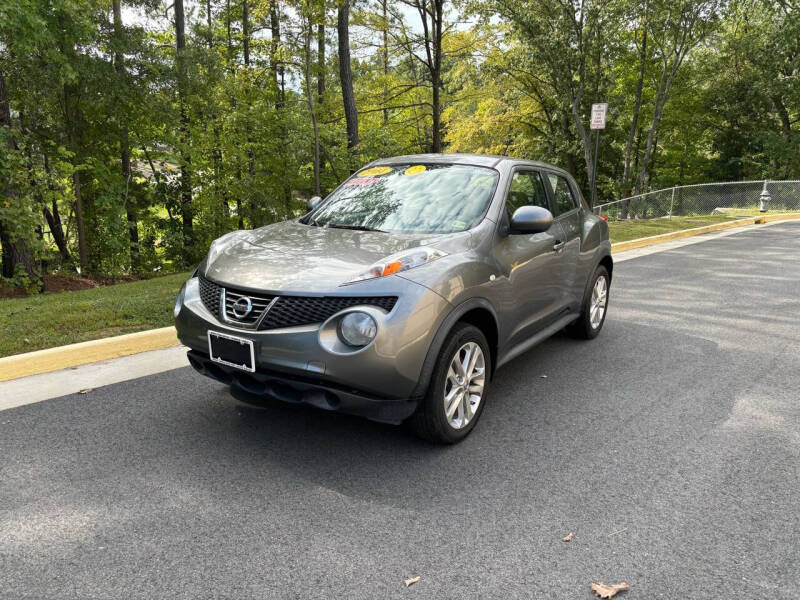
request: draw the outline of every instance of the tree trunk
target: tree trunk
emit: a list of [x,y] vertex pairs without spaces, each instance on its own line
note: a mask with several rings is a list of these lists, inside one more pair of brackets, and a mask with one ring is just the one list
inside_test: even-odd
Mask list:
[[55,243],[64,262],[68,262],[71,258],[69,252],[64,235],[63,227],[56,201],[52,199],[52,211],[46,206],[43,207],[43,214],[53,237]]
[[213,48],[213,21],[212,17],[211,0],[206,0],[206,12],[208,33],[207,38],[208,48],[211,49]]
[[772,97],[773,104],[779,118],[781,125],[781,130],[786,141],[790,143],[792,136],[792,122],[787,108],[781,96],[775,93]]
[[47,180],[47,186],[52,195],[51,200],[51,209],[49,209],[44,202],[42,207],[44,216],[63,261],[67,264],[71,259],[57,202],[55,198],[53,181],[47,154],[43,154],[43,160],[45,172]]
[[75,211],[76,227],[78,235],[79,259],[81,270],[85,273],[88,269],[88,255],[83,212],[83,204],[80,173],[76,168],[72,174],[74,197],[75,195]]
[[[120,129],[120,144],[121,170],[125,188],[124,200],[129,234],[129,250],[132,270],[139,266],[139,251],[138,218],[135,205],[131,200],[128,194],[131,175],[131,170],[128,127],[124,124]],[[117,49],[114,56],[114,65],[121,84],[125,75],[124,58],[119,49],[119,45],[123,27],[120,0],[112,0],[113,10],[114,31],[117,44]],[[121,106],[117,113],[122,115]]]
[[383,123],[385,127],[388,123],[388,109],[386,105],[388,93],[387,83],[388,75],[388,31],[389,27],[388,22],[387,0],[381,0],[382,16],[382,33],[383,43],[381,51],[384,80],[383,85]]
[[[212,157],[214,177],[214,187],[215,193],[219,191],[222,177],[222,170],[223,158],[220,146],[220,137],[219,124],[213,109],[211,115],[214,144],[212,151]],[[212,50],[214,45],[213,18],[211,1],[207,0],[206,5],[206,13],[208,33],[208,49]],[[225,219],[230,215],[230,209],[224,189],[220,199]]]
[[320,152],[319,135],[316,111],[312,89],[311,46],[311,38],[313,34],[313,27],[310,13],[307,18],[307,28],[305,33],[304,54],[304,70],[306,95],[312,123],[313,133],[313,168],[315,193],[317,196],[321,195],[320,174]]
[[653,178],[653,174],[655,170],[656,166],[656,160],[658,149],[658,137],[656,134],[654,141],[652,149],[652,155],[649,162],[647,173],[647,188],[652,190],[651,185]]
[[668,73],[667,64],[665,63],[655,99],[654,110],[640,167],[634,190],[634,195],[639,194],[642,190],[646,175],[649,163],[652,157],[654,143],[657,133],[657,129],[660,122],[671,85],[680,63],[680,58],[675,58],[676,62]]
[[[278,57],[278,53],[280,42],[280,16],[278,8],[278,0],[271,0],[270,5],[270,27],[271,31],[270,50],[270,65],[276,90],[277,97],[275,105],[276,111],[281,111],[285,104],[285,69],[283,63]],[[283,193],[284,207],[287,215],[291,215],[291,206],[292,194],[291,189],[284,178],[283,187]],[[284,137],[288,135],[284,120],[280,118],[281,126]],[[281,146],[281,156],[284,152],[283,146]]]
[[[72,106],[76,95],[74,83],[63,83],[63,89],[64,125],[67,132],[68,144],[74,155],[73,164],[81,164],[81,115],[78,106]],[[82,196],[80,170],[74,169],[72,174],[73,188],[75,199],[75,220],[77,233],[80,270],[84,273],[88,271],[89,264],[88,247],[84,214],[84,201]],[[60,43],[60,52],[69,59],[73,59],[74,49],[62,39]],[[66,31],[67,24],[62,18],[59,25]]]
[[631,125],[626,145],[624,159],[623,184],[622,194],[626,196],[630,194],[631,187],[629,183],[631,168],[632,153],[634,140],[638,126],[638,122],[642,101],[643,82],[645,76],[647,57],[647,39],[648,33],[647,24],[645,20],[642,30],[642,41],[640,50],[639,65],[639,71]]
[[235,73],[233,58],[232,32],[231,27],[231,9],[230,0],[226,0],[226,9],[225,13],[226,17],[226,38],[227,42],[226,47],[227,51],[226,55],[228,62],[228,64],[231,74]]
[[182,229],[184,241],[184,249],[188,254],[184,257],[187,262],[193,261],[192,255],[194,248],[191,157],[188,147],[189,141],[189,120],[186,105],[186,98],[187,94],[186,85],[185,26],[184,5],[183,0],[174,0],[174,7],[176,38],[176,56],[178,71],[178,91],[180,114],[180,148],[181,160],[180,169],[181,207]]
[[[322,104],[324,101],[324,96],[326,88],[325,69],[325,27],[324,22],[317,25],[317,100],[318,104]],[[325,17],[323,12],[323,22]]]
[[40,277],[37,273],[37,267],[33,254],[27,241],[20,237],[13,239],[10,230],[0,220],[0,244],[2,244],[2,271],[3,277],[12,278],[16,273],[17,267],[21,266],[28,277],[31,281],[39,281]]
[[2,218],[0,220],[0,244],[2,247],[2,269],[1,273],[3,278],[9,278],[13,277],[15,269],[14,266],[12,250],[12,244],[4,226]]
[[[243,0],[242,5],[242,24],[243,46],[243,54],[245,69],[245,76],[249,79],[250,54],[249,50],[250,38],[249,10],[247,0]],[[252,145],[253,141],[250,132],[250,124],[249,119],[245,119],[245,127],[247,140],[248,174],[252,181],[255,173],[254,168],[254,161]]]
[[442,151],[441,107],[440,95],[441,85],[442,30],[443,22],[443,0],[434,0],[433,4],[434,8],[434,68],[432,74],[432,80],[433,90],[432,99],[433,103],[432,136],[433,139],[432,150],[435,154]]
[[441,138],[441,105],[440,98],[441,76],[442,38],[443,12],[443,0],[431,0],[430,5],[427,0],[415,0],[414,4],[419,14],[423,29],[423,37],[426,59],[425,63],[431,79],[432,93],[432,112],[431,151],[435,153],[441,152],[442,147]]
[[359,145],[358,115],[354,96],[350,54],[349,29],[349,18],[350,0],[345,0],[338,6],[337,25],[338,41],[339,67],[348,142],[348,149],[353,150]]
[[247,0],[242,0],[242,31],[244,63],[247,67],[250,63],[249,46],[249,13]]
[[278,101],[275,108],[281,108],[285,102],[285,68],[282,61],[278,57],[278,52],[280,41],[280,16],[278,10],[278,0],[272,0],[270,4],[270,22],[271,32],[270,55],[270,61],[276,88],[278,91]]
[[[0,218],[0,244],[2,244],[2,275],[9,278],[14,276],[18,265],[22,266],[28,277],[32,280],[38,280],[34,256],[29,244],[25,238],[14,233],[11,223],[5,223]],[[6,146],[8,151],[13,152],[18,149],[11,130],[12,125],[10,107],[5,81],[4,73],[0,70],[0,129],[6,129]],[[11,180],[3,181],[6,199],[6,205],[19,202],[20,194]]]
[[584,159],[586,164],[587,176],[587,183],[591,185],[594,175],[594,169],[592,151],[591,132],[586,129],[581,118],[579,110],[583,92],[583,81],[579,86],[579,91],[573,101],[571,111],[573,119],[573,123],[581,140],[584,154]]
[[[432,140],[431,151],[434,153],[440,153],[442,149],[441,140],[440,106],[440,91],[438,85],[434,83],[432,98]],[[438,79],[438,75],[434,79]]]

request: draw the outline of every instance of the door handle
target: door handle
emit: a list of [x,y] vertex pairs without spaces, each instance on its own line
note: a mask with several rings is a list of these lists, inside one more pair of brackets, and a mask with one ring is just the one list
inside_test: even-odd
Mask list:
[[553,248],[554,251],[558,252],[562,250],[565,247],[566,243],[565,241],[561,241],[557,240],[554,245]]

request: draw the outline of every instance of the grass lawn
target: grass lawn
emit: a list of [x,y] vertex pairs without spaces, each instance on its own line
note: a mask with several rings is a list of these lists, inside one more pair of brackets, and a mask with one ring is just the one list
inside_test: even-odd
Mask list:
[[744,216],[727,215],[711,215],[684,217],[679,217],[642,220],[608,221],[610,236],[612,243],[622,242],[640,238],[719,223],[742,218]]
[[171,325],[173,321],[172,311],[177,293],[189,274],[183,273],[83,290],[44,294],[22,298],[0,299],[0,357],[35,350],[166,326]]

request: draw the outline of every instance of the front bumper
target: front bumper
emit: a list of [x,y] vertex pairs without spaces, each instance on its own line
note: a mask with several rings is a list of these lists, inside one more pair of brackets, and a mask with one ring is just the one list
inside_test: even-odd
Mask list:
[[[354,352],[341,353],[328,350],[320,341],[321,323],[261,331],[247,330],[224,323],[207,310],[200,297],[197,277],[188,280],[176,306],[176,327],[180,341],[192,350],[189,355],[192,365],[200,372],[249,393],[269,395],[288,401],[305,402],[322,408],[357,414],[378,420],[396,422],[412,414],[418,398],[413,397],[432,338],[451,307],[442,297],[421,285],[394,276],[392,288],[388,289],[385,282],[373,290],[361,285],[358,291],[345,290],[354,295],[380,294],[398,296],[398,301],[389,313],[373,307],[369,311],[378,321],[378,334],[371,344]],[[209,361],[208,330],[222,332],[253,340],[256,372],[247,373]]]
[[326,410],[337,411],[360,416],[380,422],[397,424],[411,416],[416,409],[417,401],[412,399],[403,400],[383,399],[366,396],[356,390],[334,386],[322,380],[292,376],[273,372],[258,371],[254,373],[249,373],[211,361],[206,354],[190,350],[187,355],[190,363],[199,373],[231,386],[233,393],[243,392],[247,395],[267,396],[289,403],[304,403]]

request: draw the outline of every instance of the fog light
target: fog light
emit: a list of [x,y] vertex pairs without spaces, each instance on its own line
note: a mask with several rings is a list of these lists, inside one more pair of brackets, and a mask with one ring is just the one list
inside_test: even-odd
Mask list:
[[362,312],[350,312],[339,321],[338,330],[338,334],[341,340],[346,344],[350,346],[357,347],[365,346],[370,343],[377,333],[377,325],[375,321],[369,314]]

